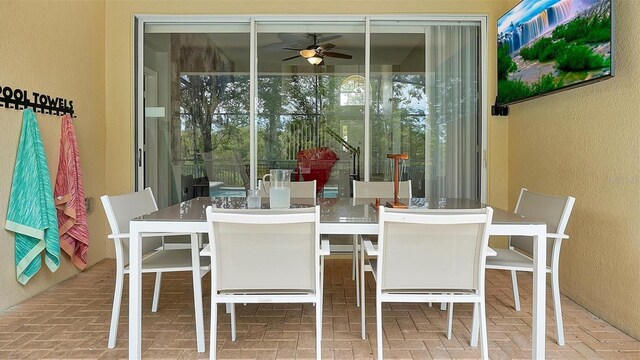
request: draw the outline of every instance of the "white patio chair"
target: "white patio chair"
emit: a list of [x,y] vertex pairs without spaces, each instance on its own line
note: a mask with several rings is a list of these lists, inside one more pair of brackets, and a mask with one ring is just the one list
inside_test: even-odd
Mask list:
[[457,212],[445,212],[379,208],[379,235],[377,248],[368,240],[364,241],[365,254],[378,257],[370,260],[376,284],[377,358],[383,360],[382,317],[382,302],[451,302],[474,303],[471,345],[477,347],[478,327],[481,335],[481,353],[483,359],[488,359],[488,349],[484,284],[485,280],[485,258],[487,253],[488,231],[493,212],[491,208],[471,210],[467,213]]
[[[316,179],[311,181],[290,181],[290,188],[291,198],[298,198],[313,199],[313,205],[316,201]],[[270,189],[270,181],[259,180],[258,185],[258,192],[261,197],[269,197],[268,192],[269,187]]]
[[[380,181],[368,182],[353,180],[353,194],[354,206],[360,198],[369,201],[373,198],[380,198],[384,206],[384,199],[393,201],[394,195],[394,182]],[[356,303],[359,307],[361,302],[359,286],[360,280],[360,276],[358,256],[359,246],[362,242],[361,238],[370,240],[376,242],[376,236],[358,235],[353,237],[353,254],[352,259],[353,265],[352,278],[356,283]],[[411,180],[399,181],[399,199],[411,200],[412,195]],[[366,266],[363,271],[371,271],[371,267]]]
[[316,311],[316,358],[321,359],[322,311],[322,280],[321,270],[324,265],[324,256],[329,254],[329,241],[320,242],[319,229],[319,205],[307,208],[276,210],[235,210],[206,208],[210,242],[200,254],[210,256],[213,266],[211,286],[211,320],[210,359],[216,359],[217,319],[217,305],[221,303],[231,304],[231,312],[232,340],[235,340],[235,303],[314,303]]
[[[116,260],[116,280],[108,344],[108,348],[115,348],[118,326],[124,279],[124,275],[129,273],[128,265],[129,261],[129,221],[133,218],[147,214],[158,210],[156,201],[149,187],[141,191],[114,196],[104,195],[101,199],[112,233],[109,238],[114,240]],[[142,263],[142,273],[156,273],[154,292],[152,307],[152,312],[157,312],[161,285],[162,273],[167,272],[187,271],[193,273],[194,300],[197,346],[199,352],[205,352],[204,326],[201,281],[201,277],[209,271],[209,258],[200,259],[197,234],[189,234],[191,247],[187,249],[175,248],[166,249],[162,247],[143,256]],[[143,249],[152,250],[161,244],[161,239],[155,240],[143,241]],[[141,236],[146,237],[157,237],[175,235],[177,234],[148,233]]]
[[[544,221],[547,225],[547,272],[551,274],[551,283],[555,318],[556,322],[557,341],[560,346],[564,345],[564,336],[559,285],[559,259],[562,242],[570,237],[564,233],[576,199],[570,196],[559,197],[531,192],[522,187],[516,206],[515,213],[530,218]],[[520,305],[516,271],[533,272],[533,241],[531,237],[521,236],[510,236],[508,249],[496,249],[497,256],[488,258],[486,267],[490,269],[509,270],[511,274],[515,309],[520,312]]]

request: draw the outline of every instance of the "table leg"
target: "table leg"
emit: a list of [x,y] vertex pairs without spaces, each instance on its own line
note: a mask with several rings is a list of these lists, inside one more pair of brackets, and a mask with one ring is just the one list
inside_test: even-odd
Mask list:
[[192,275],[194,295],[194,309],[196,329],[197,349],[199,353],[205,352],[204,324],[203,311],[202,289],[201,280],[200,258],[198,249],[199,247],[198,235],[194,233],[191,236],[192,271]]
[[141,238],[138,224],[132,220],[130,227],[129,262],[130,273],[129,278],[129,359],[141,359],[141,321],[142,284],[141,251]]
[[361,250],[360,257],[360,278],[359,289],[357,289],[360,293],[361,322],[361,335],[363,340],[366,339],[365,320],[365,260],[365,256],[364,245],[361,240],[360,252]]
[[532,359],[541,359],[545,358],[545,323],[546,307],[545,308],[546,295],[546,225],[537,226],[538,230],[534,238],[534,249],[533,257],[534,261],[533,278],[533,307],[532,338]]

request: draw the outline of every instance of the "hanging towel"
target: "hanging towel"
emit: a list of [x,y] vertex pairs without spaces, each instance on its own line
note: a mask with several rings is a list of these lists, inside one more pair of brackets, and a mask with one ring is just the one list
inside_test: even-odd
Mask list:
[[81,270],[87,266],[87,256],[89,245],[89,235],[86,221],[87,217],[85,205],[85,198],[81,173],[79,153],[72,118],[66,114],[62,119],[60,145],[60,153],[54,193],[56,206],[61,249],[70,256],[72,263]]
[[59,258],[60,250],[58,238],[58,230],[52,188],[44,150],[34,112],[28,109],[23,111],[23,124],[18,147],[8,208],[5,229],[15,232],[15,250],[17,274],[18,281],[24,285],[38,272],[41,266],[41,252],[45,252],[45,263],[52,272],[56,271],[59,266]]

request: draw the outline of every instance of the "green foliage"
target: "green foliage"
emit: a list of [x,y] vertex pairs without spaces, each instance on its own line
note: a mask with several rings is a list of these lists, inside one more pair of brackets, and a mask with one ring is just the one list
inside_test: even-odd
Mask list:
[[509,103],[513,101],[531,96],[531,88],[524,82],[520,80],[499,80],[498,83],[498,102],[502,104]]
[[503,45],[499,47],[498,52],[497,65],[498,63],[498,80],[505,80],[508,78],[509,74],[517,70],[517,66],[510,56],[508,46],[507,44],[503,44]]
[[531,61],[537,60],[538,56],[537,52],[535,51],[533,47],[525,47],[520,49],[520,55],[524,60]]
[[566,41],[562,39],[555,41],[550,38],[542,38],[530,47],[523,48],[519,51],[522,58],[529,61],[539,60],[541,62],[547,62],[555,59],[565,51],[568,45]]
[[582,45],[569,46],[557,59],[557,69],[565,71],[583,71],[593,69],[603,68],[607,63],[602,55],[593,52],[593,51],[590,47]]
[[559,88],[563,86],[562,80],[555,81],[552,74],[547,74],[540,77],[539,80],[531,85],[531,95],[538,95],[546,93],[554,90]]
[[610,16],[606,15],[595,15],[590,17],[583,17],[577,18],[565,24],[560,25],[555,28],[552,34],[553,39],[558,40],[563,39],[569,43],[583,44],[588,43],[597,43],[611,41],[610,31],[611,21]]
[[521,56],[526,60],[535,60],[539,59],[540,55],[547,47],[551,45],[553,39],[549,38],[542,38],[537,41],[530,47],[525,49],[525,54],[523,54],[521,49]]
[[540,62],[547,62],[555,59],[561,55],[567,49],[568,45],[565,40],[560,40],[555,42],[551,42],[550,44],[540,51],[538,59],[539,58]]

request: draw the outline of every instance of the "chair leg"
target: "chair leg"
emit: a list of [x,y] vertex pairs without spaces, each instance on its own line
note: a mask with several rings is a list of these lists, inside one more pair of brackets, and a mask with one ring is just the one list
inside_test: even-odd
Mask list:
[[356,272],[356,264],[357,260],[356,257],[357,239],[357,235],[353,235],[352,242],[353,249],[352,258],[352,280],[355,280]]
[[356,293],[356,305],[361,307],[361,300],[360,293],[358,292],[360,281],[359,265],[358,258],[358,253],[359,249],[358,242],[358,236],[354,234],[353,243],[353,272],[355,277]]
[[479,323],[479,314],[478,303],[474,303],[473,307],[472,324],[471,337],[470,342],[470,346],[475,347],[479,346],[478,345],[478,336],[480,324]]
[[237,335],[237,325],[236,318],[235,303],[229,303],[230,307],[231,327],[231,339],[232,341],[236,341]]
[[195,233],[191,235],[192,274],[193,285],[194,305],[196,331],[197,349],[198,352],[205,352],[204,322],[202,294],[202,285],[200,273],[200,258],[198,244],[198,237]]
[[376,333],[377,341],[377,346],[378,360],[383,360],[383,335],[382,330],[383,332],[382,325],[382,304],[376,295],[376,323],[377,329]]
[[158,306],[161,287],[162,273],[157,271],[156,275],[154,287],[154,292],[151,311],[153,312],[157,312]]
[[514,306],[516,311],[520,311],[521,307],[519,299],[519,292],[518,288],[516,271],[515,270],[511,270],[512,283],[514,302]]
[[484,301],[479,303],[479,313],[478,311],[480,329],[481,343],[481,349],[482,359],[486,360],[489,358],[488,353],[488,334],[487,330],[486,307]]
[[448,339],[450,340],[452,336],[452,332],[453,312],[453,303],[449,303],[448,306],[448,311],[447,338]]
[[324,256],[321,256],[320,263],[320,283],[319,285],[322,290],[324,290],[324,271],[325,273],[324,265],[325,261]]
[[360,292],[361,306],[360,304],[361,312],[361,336],[363,340],[366,339],[366,331],[365,308],[366,304],[365,297],[365,267],[364,263],[365,257],[364,250],[360,257],[360,288],[358,289]]
[[322,309],[323,307],[322,292],[319,297],[318,301],[316,305],[316,359],[321,360],[322,350],[322,345],[321,347],[322,339]]
[[114,296],[110,328],[108,344],[108,348],[115,348],[116,342],[119,319],[119,315],[121,304],[123,288],[124,276],[124,272],[120,269],[116,269],[116,283],[115,285]]
[[564,337],[563,322],[561,306],[561,299],[559,289],[559,282],[558,275],[557,271],[552,271],[552,291],[554,307],[554,314],[556,322],[556,327],[557,339],[558,345],[563,346],[565,345]]
[[217,304],[214,297],[213,291],[212,290],[211,308],[210,343],[209,347],[210,351],[210,360],[216,360],[217,346]]

